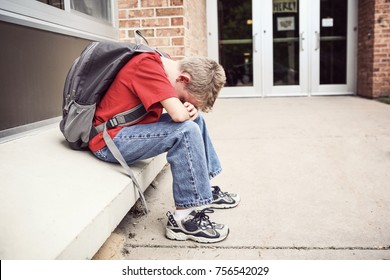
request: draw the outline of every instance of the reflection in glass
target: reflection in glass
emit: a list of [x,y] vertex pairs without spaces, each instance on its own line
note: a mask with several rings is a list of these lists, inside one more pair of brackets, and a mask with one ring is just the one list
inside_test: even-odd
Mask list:
[[102,21],[111,25],[112,25],[112,17],[111,12],[112,14],[111,1],[109,0],[72,0],[70,1],[71,7],[71,9],[85,14],[94,17],[94,18]]
[[38,1],[52,6],[63,10],[64,8],[64,1],[62,0],[36,0]]
[[299,25],[299,1],[289,1],[290,5],[286,5],[286,1],[273,0],[273,63],[274,85],[299,85],[299,70],[300,66],[299,61],[300,50]]
[[321,0],[320,15],[320,38],[316,38],[320,41],[320,84],[346,84],[346,79],[347,69],[346,70],[347,59],[347,0]]
[[230,0],[228,1],[218,0],[218,15],[219,37],[219,61],[225,69],[227,80],[226,86],[253,86],[253,66],[252,33],[252,0]]

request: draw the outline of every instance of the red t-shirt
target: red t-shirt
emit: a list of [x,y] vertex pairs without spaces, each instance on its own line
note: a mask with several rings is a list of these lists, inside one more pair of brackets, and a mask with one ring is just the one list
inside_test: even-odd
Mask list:
[[[178,97],[174,88],[169,81],[163,66],[160,56],[156,53],[143,53],[135,56],[121,69],[105,95],[97,107],[93,123],[96,126],[108,120],[117,114],[128,110],[136,106],[141,103],[143,104],[148,113],[138,124],[144,124],[157,122],[161,115],[163,108],[160,102],[171,97]],[[89,141],[89,147],[92,152],[99,150],[106,145],[101,132]],[[117,127],[108,130],[108,134],[113,138],[123,127]]]

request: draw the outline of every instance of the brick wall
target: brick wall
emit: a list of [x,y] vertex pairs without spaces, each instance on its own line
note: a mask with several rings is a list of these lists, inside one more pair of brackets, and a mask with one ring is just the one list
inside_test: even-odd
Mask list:
[[173,59],[179,59],[185,56],[198,55],[207,55],[206,16],[206,5],[205,0],[199,0],[195,1],[191,0],[118,0],[119,26],[120,40],[127,42],[134,42],[134,30],[139,29],[147,39],[150,45],[169,53]]
[[377,98],[383,96],[390,96],[390,0],[359,0],[359,14],[358,57],[358,83],[357,87],[358,91],[358,95],[370,98]]

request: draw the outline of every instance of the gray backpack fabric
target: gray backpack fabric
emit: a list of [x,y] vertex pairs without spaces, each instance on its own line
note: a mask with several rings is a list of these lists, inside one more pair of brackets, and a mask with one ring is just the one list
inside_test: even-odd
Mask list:
[[[79,150],[86,149],[90,140],[98,133],[103,131],[103,137],[108,148],[132,180],[137,188],[147,212],[148,211],[145,199],[137,181],[134,175],[116,146],[107,132],[107,129],[119,126],[126,126],[136,123],[146,115],[146,111],[142,104],[114,116],[106,122],[96,127],[92,124],[96,108],[99,103],[120,70],[134,55],[144,52],[157,52],[162,56],[166,56],[155,49],[143,44],[122,43],[114,42],[91,42],[74,62],[66,77],[63,95],[63,115],[60,125],[60,129],[69,145],[73,149]],[[139,32],[135,34],[142,36]]]

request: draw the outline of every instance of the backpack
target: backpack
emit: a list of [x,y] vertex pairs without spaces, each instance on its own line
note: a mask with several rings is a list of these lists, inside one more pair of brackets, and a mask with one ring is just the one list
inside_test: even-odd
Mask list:
[[[93,138],[97,133],[101,132],[104,124],[93,128],[92,123],[97,106],[107,91],[109,87],[122,67],[135,55],[142,52],[150,52],[155,50],[148,46],[140,44],[109,42],[91,42],[85,49],[72,65],[66,77],[63,95],[63,115],[60,124],[60,129],[69,145],[74,150],[84,149],[88,147],[89,140]],[[111,128],[121,125],[123,126],[132,124],[142,119],[146,112],[142,104],[128,111],[118,114],[108,121],[107,128]]]
[[[125,126],[133,124],[142,119],[147,113],[142,103],[135,107],[127,111],[116,115],[106,122],[96,127],[92,124],[96,108],[120,70],[129,60],[137,54],[144,52],[156,52],[163,56],[167,56],[157,50],[143,44],[137,43],[99,42],[93,42],[88,45],[77,59],[73,63],[66,77],[63,94],[63,115],[60,124],[60,129],[69,145],[72,149],[79,150],[87,149],[89,141],[98,133],[103,131],[103,138],[107,146],[113,155],[122,166],[133,181],[143,201],[147,212],[146,202],[137,180],[118,149],[107,132],[107,129],[119,126]],[[136,36],[141,37],[147,42],[140,32],[136,31]]]

